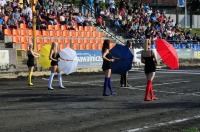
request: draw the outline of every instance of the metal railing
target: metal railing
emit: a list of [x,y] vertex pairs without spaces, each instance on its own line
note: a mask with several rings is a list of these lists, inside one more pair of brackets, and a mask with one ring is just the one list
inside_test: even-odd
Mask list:
[[[107,20],[108,19],[102,16],[102,20],[106,22],[106,26],[112,29],[113,29],[113,34],[106,30],[107,29],[101,29],[105,32],[113,39],[113,38],[117,40],[123,44],[125,43],[116,37],[118,36],[116,35],[119,35],[119,31],[120,32],[124,33],[126,31],[124,30],[120,27],[115,26],[114,23],[111,22]],[[79,8],[79,12],[82,13],[83,13],[83,11],[84,9],[81,8],[86,8],[85,10],[88,10],[88,13],[91,13],[92,11],[92,15],[96,17],[98,17],[96,16],[101,14],[95,14],[95,10],[93,9],[94,5],[91,9],[89,6],[88,1],[86,5],[81,4]],[[97,23],[95,22],[91,21],[95,24]],[[116,31],[117,29],[117,33]],[[96,18],[95,19],[96,21]]]

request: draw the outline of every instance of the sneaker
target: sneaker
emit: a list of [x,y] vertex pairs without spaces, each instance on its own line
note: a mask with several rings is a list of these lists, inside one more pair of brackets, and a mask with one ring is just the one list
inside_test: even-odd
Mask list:
[[122,84],[121,83],[121,87],[124,87],[126,85]]

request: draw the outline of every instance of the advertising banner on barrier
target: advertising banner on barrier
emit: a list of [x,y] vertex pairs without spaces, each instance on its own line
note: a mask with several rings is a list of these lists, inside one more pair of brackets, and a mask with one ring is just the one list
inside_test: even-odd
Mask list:
[[77,55],[79,60],[78,64],[78,68],[101,68],[102,66],[103,61],[102,57],[101,50],[76,50]]
[[0,49],[0,72],[3,71],[15,71],[16,69],[16,54],[15,49]]
[[189,59],[194,57],[194,55],[192,51],[192,49],[176,49],[177,53],[179,58],[184,59]]
[[9,63],[9,51],[7,50],[0,50],[0,69],[6,69],[8,67]]
[[200,48],[197,48],[193,50],[193,58],[200,59]]

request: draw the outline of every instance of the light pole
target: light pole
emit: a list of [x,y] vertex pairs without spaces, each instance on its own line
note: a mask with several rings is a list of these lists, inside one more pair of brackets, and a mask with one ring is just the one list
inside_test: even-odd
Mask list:
[[36,5],[36,0],[32,0],[32,5],[33,19],[33,39],[34,51],[37,51],[37,46],[36,43],[37,41],[36,38],[37,40],[36,35],[36,13],[35,9]]
[[185,28],[187,28],[187,0],[185,0]]

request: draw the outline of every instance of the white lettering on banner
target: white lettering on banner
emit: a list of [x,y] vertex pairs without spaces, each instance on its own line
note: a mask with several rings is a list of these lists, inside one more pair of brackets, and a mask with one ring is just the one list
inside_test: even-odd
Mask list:
[[5,65],[9,64],[9,51],[7,50],[0,50],[0,65]]
[[91,55],[83,57],[78,57],[78,61],[81,62],[92,62],[99,61],[103,61],[101,56],[94,56],[96,55],[92,56]]

